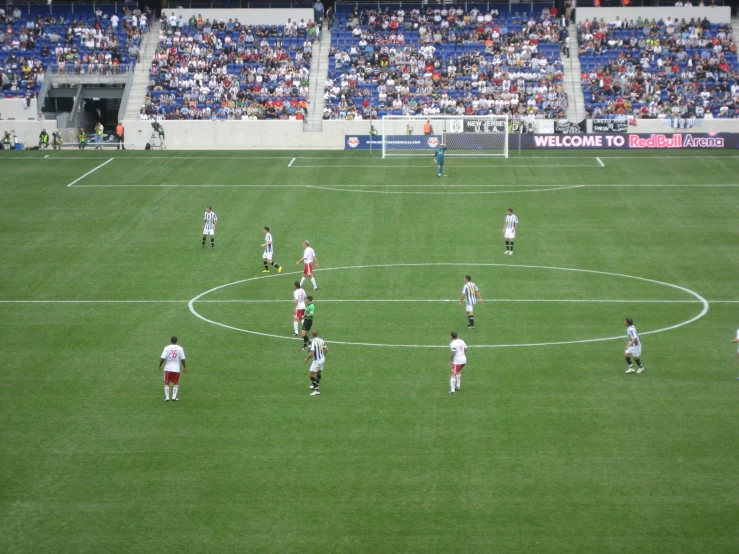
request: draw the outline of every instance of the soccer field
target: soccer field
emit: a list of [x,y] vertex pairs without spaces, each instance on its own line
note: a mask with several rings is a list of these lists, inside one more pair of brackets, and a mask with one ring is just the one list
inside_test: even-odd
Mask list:
[[[139,552],[442,553],[523,552],[737,552],[739,501],[737,421],[738,351],[731,343],[739,326],[739,153],[684,151],[531,151],[505,159],[447,157],[443,178],[437,178],[433,157],[381,159],[377,152],[13,152],[0,155],[4,259],[0,267],[0,552]],[[305,238],[318,254],[315,328],[330,348],[319,396],[311,398],[305,354],[292,336],[292,293]],[[164,402],[158,356],[174,333],[187,353],[188,371],[180,382],[181,403]],[[449,395],[449,343],[452,329],[470,346],[461,391]],[[626,376],[624,317],[633,317],[643,343],[644,374]],[[465,274],[471,274],[485,300],[475,308],[476,329],[468,331],[464,308],[457,305]],[[262,274],[262,231],[270,226],[282,274]],[[514,256],[506,256],[502,229],[507,207],[520,218]],[[205,205],[217,213],[216,248],[200,248]]]

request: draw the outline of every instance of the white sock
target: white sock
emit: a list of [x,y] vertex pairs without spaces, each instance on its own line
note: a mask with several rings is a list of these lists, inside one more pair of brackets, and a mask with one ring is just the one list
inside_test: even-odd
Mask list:
[[457,374],[456,377],[456,387],[459,388],[461,387],[461,374]]
[[301,278],[300,283],[301,288],[305,279],[305,277]]
[[169,400],[169,385],[164,385],[165,397],[166,400]]
[[173,388],[172,398],[175,399],[177,398],[178,389],[178,385],[174,385]]
[[294,333],[297,334],[298,334],[298,329],[299,331],[298,325],[298,321],[294,321]]
[[317,288],[317,284],[315,278],[311,277],[311,281],[313,285],[314,288]]
[[454,392],[455,390],[456,381],[455,377],[451,377],[451,392]]

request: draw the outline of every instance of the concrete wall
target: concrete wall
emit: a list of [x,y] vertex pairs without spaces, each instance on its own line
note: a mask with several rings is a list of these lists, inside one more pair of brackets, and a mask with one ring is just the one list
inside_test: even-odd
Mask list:
[[7,130],[13,135],[17,135],[20,142],[25,146],[38,146],[39,135],[44,128],[51,137],[53,131],[57,129],[56,121],[51,120],[47,121],[10,121],[4,120],[0,122],[0,139]]
[[625,8],[621,7],[581,8],[576,8],[576,18],[578,23],[585,20],[602,19],[607,23],[614,21],[618,16],[622,20],[635,20],[639,17],[659,20],[669,17],[688,20],[692,18],[701,19],[706,18],[713,23],[731,23],[731,8],[727,6],[707,7],[674,7],[633,7]]
[[0,100],[0,113],[3,120],[13,119],[18,120],[22,120],[37,119],[38,112],[36,99],[31,99],[28,108],[25,107],[25,100],[18,98],[4,98]]
[[173,11],[177,16],[182,15],[186,22],[193,15],[202,15],[203,19],[209,19],[212,21],[215,19],[226,21],[237,18],[243,24],[247,23],[253,25],[285,25],[288,18],[299,22],[301,18],[307,20],[315,18],[313,10],[304,8],[294,9],[194,9],[175,8],[177,9],[164,9],[163,11],[168,17]]
[[[323,132],[304,132],[302,121],[165,121],[161,123],[165,130],[167,148],[173,149],[343,149],[346,135],[369,135],[369,121],[323,121]],[[629,132],[648,133],[663,133],[686,132],[697,133],[720,132],[732,132],[739,133],[739,120],[705,120],[702,126],[684,130],[673,129],[657,120],[639,120],[637,126],[629,126]],[[150,138],[152,133],[151,123],[148,121],[126,122],[126,142],[134,148],[143,148]],[[376,128],[381,129],[381,122],[375,122]]]

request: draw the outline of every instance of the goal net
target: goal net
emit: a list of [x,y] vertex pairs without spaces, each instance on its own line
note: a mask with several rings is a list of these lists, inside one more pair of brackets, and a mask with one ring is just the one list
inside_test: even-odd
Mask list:
[[508,157],[508,117],[495,115],[485,116],[399,116],[387,115],[383,116],[381,128],[383,158],[393,156],[423,156],[432,154],[439,144],[446,144],[447,154],[454,156],[497,156]]

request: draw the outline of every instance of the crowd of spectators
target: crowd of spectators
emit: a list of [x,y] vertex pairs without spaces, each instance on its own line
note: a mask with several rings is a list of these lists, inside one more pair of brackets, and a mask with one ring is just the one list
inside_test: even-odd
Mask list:
[[315,26],[312,21],[288,22],[283,26],[254,26],[235,19],[211,21],[195,14],[187,19],[165,14],[162,19],[161,37],[150,71],[150,87],[140,114],[141,119],[302,119],[306,116],[309,88],[309,75]]
[[610,117],[660,118],[672,117],[723,118],[739,118],[739,65],[731,25],[712,24],[706,19],[700,20],[669,17],[663,20],[640,19],[623,20],[619,18],[609,23],[602,20],[585,21],[578,25],[580,60],[583,69],[582,83],[588,115],[595,118]]
[[494,9],[486,12],[473,8],[469,11],[453,6],[424,9],[362,10],[355,7],[349,14],[338,14],[330,51],[330,72],[324,86],[325,96],[324,119],[372,119],[387,114],[407,115],[462,114],[503,114],[558,118],[564,115],[568,103],[562,82],[562,65],[559,54],[559,43],[566,31],[566,21],[557,15],[556,8],[537,15],[522,13],[500,14]]
[[105,14],[99,9],[87,15],[72,14],[50,15],[24,15],[18,7],[6,9],[0,7],[0,82],[4,96],[20,96],[28,99],[36,97],[42,85],[46,70],[82,73],[94,72],[113,73],[120,71],[120,66],[135,63],[142,34],[147,30],[150,15],[137,9],[133,11],[126,9],[123,14]]

